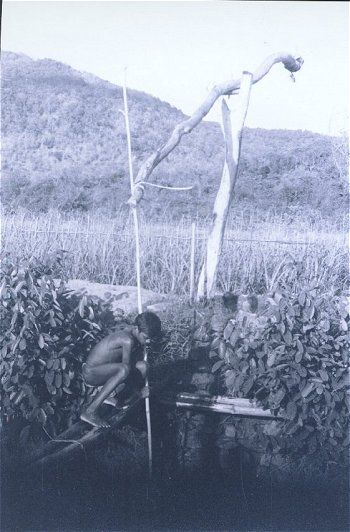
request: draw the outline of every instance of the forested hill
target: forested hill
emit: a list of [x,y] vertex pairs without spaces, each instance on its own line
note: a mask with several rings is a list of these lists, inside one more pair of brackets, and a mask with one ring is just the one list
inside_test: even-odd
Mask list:
[[[48,59],[34,61],[25,55],[2,51],[2,200],[6,209],[15,210],[20,207],[36,210],[44,210],[53,207],[64,210],[100,210],[110,214],[123,207],[129,194],[126,135],[124,117],[119,111],[123,108],[122,88],[88,74],[79,72],[64,64]],[[237,204],[265,209],[309,208],[327,214],[347,208],[344,187],[334,155],[331,138],[304,131],[246,129],[244,134],[240,177],[236,195]],[[193,132],[185,137],[171,155],[160,164],[152,176],[153,181],[168,185],[182,186],[195,185],[191,192],[173,192],[148,188],[147,195],[152,211],[178,215],[191,213],[208,214],[211,210],[220,179],[224,156],[223,139],[220,127],[217,123],[202,122]],[[184,118],[184,114],[171,105],[143,92],[128,89],[128,95],[135,173],[144,159],[167,140],[175,125]]]

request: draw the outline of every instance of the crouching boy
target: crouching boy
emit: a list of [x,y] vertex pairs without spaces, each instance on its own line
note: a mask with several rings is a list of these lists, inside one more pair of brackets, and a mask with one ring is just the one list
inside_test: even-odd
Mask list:
[[[125,382],[131,372],[138,372],[145,379],[147,372],[147,365],[143,358],[143,347],[148,340],[154,340],[160,337],[161,331],[161,322],[157,315],[151,312],[145,312],[138,315],[135,320],[134,325],[123,330],[111,333],[100,341],[91,351],[82,367],[83,378],[88,385],[101,388],[92,401],[81,414],[80,419],[96,427],[106,427],[110,425],[98,415],[97,410],[103,402],[117,406],[117,400],[111,395],[121,391],[125,386]],[[146,396],[146,390],[142,396]]]

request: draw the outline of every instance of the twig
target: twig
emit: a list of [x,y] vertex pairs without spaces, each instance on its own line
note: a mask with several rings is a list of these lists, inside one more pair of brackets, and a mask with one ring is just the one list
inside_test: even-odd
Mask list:
[[82,449],[84,453],[85,457],[85,459],[87,458],[86,451],[84,446],[80,441],[73,439],[56,439],[52,437],[51,436],[47,431],[43,425],[42,428],[43,430],[50,440],[50,441],[60,443],[71,443],[79,445]]

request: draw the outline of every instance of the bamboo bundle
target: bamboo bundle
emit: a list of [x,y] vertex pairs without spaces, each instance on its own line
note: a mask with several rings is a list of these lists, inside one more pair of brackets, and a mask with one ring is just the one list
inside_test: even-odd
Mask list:
[[161,402],[167,404],[176,406],[178,408],[190,409],[210,412],[214,412],[231,415],[264,418],[270,418],[279,419],[269,410],[265,410],[254,401],[249,399],[239,398],[234,398],[222,396],[204,396],[187,393],[179,393],[174,397],[164,396],[161,398]]

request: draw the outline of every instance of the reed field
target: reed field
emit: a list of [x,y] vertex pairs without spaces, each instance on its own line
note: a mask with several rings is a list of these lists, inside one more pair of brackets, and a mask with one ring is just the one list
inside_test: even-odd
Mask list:
[[[336,223],[320,219],[301,219],[292,221],[285,216],[267,215],[262,221],[259,216],[240,212],[231,216],[226,231],[218,278],[218,290],[251,291],[263,293],[284,284],[296,290],[314,283],[324,291],[347,293],[349,276],[348,237],[346,220]],[[38,215],[25,213],[2,215],[2,251],[14,257],[43,259],[63,249],[65,275],[70,279],[78,278],[100,283],[128,285],[136,285],[134,229],[131,217],[127,215],[109,219],[96,214],[90,215],[67,215],[54,211]],[[189,295],[191,242],[191,222],[184,219],[176,223],[165,220],[152,221],[140,216],[142,287],[161,293],[167,293],[185,297]],[[209,222],[201,221],[196,222],[195,259],[195,270],[197,279],[203,259]]]

